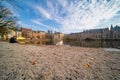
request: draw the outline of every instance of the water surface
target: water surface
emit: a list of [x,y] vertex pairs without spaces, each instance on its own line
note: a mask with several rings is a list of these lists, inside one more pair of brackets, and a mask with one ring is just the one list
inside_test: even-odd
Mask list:
[[104,40],[99,41],[101,40],[97,41],[88,41],[83,40],[79,41],[70,41],[68,42],[64,41],[64,44],[67,45],[74,46],[87,47],[91,47],[100,48],[98,47],[105,48],[120,48],[120,41],[104,41],[106,40],[102,41]]

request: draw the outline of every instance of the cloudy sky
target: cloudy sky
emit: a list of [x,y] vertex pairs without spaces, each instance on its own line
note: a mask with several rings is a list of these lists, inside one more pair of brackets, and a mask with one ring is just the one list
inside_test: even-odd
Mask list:
[[17,9],[16,10],[9,6],[9,7],[14,13],[14,15],[16,15],[20,21],[19,22],[22,26],[27,28],[31,28],[35,30],[40,30],[48,32],[46,31],[48,30],[59,31],[65,33],[67,33],[80,32],[84,30],[101,28],[110,27],[111,24],[116,25],[120,25],[120,0],[23,0],[25,1],[21,0],[20,1],[16,1],[14,2],[17,7]]

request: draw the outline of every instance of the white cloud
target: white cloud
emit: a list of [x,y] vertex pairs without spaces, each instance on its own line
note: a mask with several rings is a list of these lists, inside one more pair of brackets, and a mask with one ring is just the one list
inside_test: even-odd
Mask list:
[[30,21],[40,26],[42,26],[46,28],[54,31],[58,31],[59,30],[54,27],[44,24],[38,19],[34,20],[32,20]]
[[[92,2],[90,3],[86,1],[78,1],[77,3],[71,2],[70,2],[69,6],[64,7],[66,11],[67,14],[61,22],[61,20],[59,21],[62,26],[61,31],[66,32],[73,31],[71,32],[77,31],[81,31],[81,30],[94,28],[100,24],[101,20],[108,20],[115,16],[117,11],[120,10],[120,1],[118,2],[119,1],[114,1],[112,0],[108,2],[106,0],[104,1],[100,0],[102,1],[98,2],[96,0],[92,0]],[[61,15],[60,17],[62,17]]]
[[67,7],[68,3],[67,0],[58,0],[59,4],[63,6],[61,7]]
[[48,11],[43,8],[40,6],[35,6],[36,10],[41,14],[44,16],[42,17],[45,17],[47,19],[51,19],[51,16]]
[[36,24],[41,25],[41,24],[40,20],[31,20],[32,22]]
[[[27,24],[21,21],[19,21],[18,24],[20,24],[20,27],[29,28],[27,29],[37,30],[37,26],[33,25]],[[39,29],[39,28],[38,27],[38,29]]]
[[[57,23],[61,25],[60,31],[64,32],[64,33],[68,32],[67,33],[71,32],[80,31],[87,29],[95,28],[101,24],[102,20],[107,21],[112,18],[116,15],[116,12],[120,10],[120,1],[118,0],[109,0],[111,1],[103,0],[93,0],[89,1],[85,0],[57,0],[57,2],[51,2],[48,0],[47,1],[47,3],[46,8],[45,8],[38,6],[35,7],[39,12],[43,16],[47,19],[50,19],[57,22]],[[48,26],[44,24],[39,21],[36,21],[34,22],[40,25],[44,25],[43,26],[51,28],[51,27]]]

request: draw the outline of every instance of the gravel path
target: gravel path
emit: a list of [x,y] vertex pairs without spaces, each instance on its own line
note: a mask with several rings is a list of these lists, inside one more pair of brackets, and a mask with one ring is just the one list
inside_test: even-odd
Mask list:
[[0,80],[120,80],[120,53],[118,50],[117,52],[113,51],[105,51],[104,49],[98,48],[85,48],[79,47],[61,46],[57,46],[43,45],[37,46],[39,45],[22,45],[15,43],[16,44],[11,44],[7,42],[0,42]]

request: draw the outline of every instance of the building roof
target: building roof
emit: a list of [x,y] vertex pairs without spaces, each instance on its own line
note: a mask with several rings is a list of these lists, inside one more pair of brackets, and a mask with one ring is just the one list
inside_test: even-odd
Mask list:
[[96,33],[101,32],[106,30],[110,30],[107,28],[102,28],[100,29],[92,29],[83,31],[83,33],[89,34],[92,33]]
[[33,31],[31,29],[25,28],[21,28],[21,31],[25,30],[26,31]]

